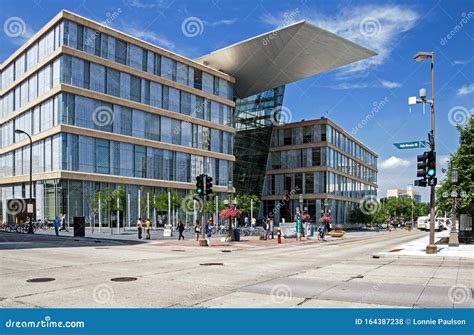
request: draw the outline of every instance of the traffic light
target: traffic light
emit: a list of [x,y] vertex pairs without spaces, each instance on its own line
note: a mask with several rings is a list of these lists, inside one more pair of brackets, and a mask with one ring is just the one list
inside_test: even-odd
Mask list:
[[426,179],[427,171],[427,157],[429,152],[425,152],[422,154],[417,156],[417,177],[422,177],[420,178]]
[[427,179],[426,181],[427,174],[427,157],[429,152],[425,152],[422,154],[417,156],[417,177],[421,177],[423,179],[419,179],[414,181],[414,185],[420,187],[426,187],[427,185]]
[[205,195],[211,195],[213,192],[212,188],[213,186],[213,182],[212,184],[213,178],[211,177],[206,175],[205,180],[206,185],[205,190]]
[[204,190],[203,175],[198,175],[196,178],[196,192],[200,197],[204,196]]
[[431,151],[427,153],[427,170],[426,172],[427,178],[432,179],[434,179],[436,176],[436,153],[433,151]]

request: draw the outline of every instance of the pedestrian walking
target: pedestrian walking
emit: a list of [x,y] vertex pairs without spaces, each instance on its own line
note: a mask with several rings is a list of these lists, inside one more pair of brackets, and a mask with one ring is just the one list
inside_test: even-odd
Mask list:
[[53,222],[54,227],[56,236],[59,236],[60,222],[57,216],[56,216]]
[[321,224],[318,228],[319,239],[322,241],[326,241],[324,240],[325,232],[326,229],[324,224]]
[[248,228],[249,220],[248,216],[245,216],[244,221],[244,227],[247,228]]
[[200,220],[196,220],[194,228],[195,236],[197,242],[199,239],[200,231],[201,229],[199,221]]
[[251,223],[251,228],[255,228],[256,224],[256,219],[253,217],[252,216]]
[[149,240],[150,240],[150,236],[151,222],[149,218],[147,218],[145,223],[146,239]]
[[205,227],[205,234],[208,247],[209,246],[211,246],[211,243],[212,229],[211,225],[208,220],[208,222]]
[[68,230],[66,226],[66,215],[67,214],[63,213],[61,219],[61,229],[59,230],[68,232]]
[[138,235],[138,239],[142,239],[142,234],[143,224],[140,217],[139,219],[138,217],[137,225]]
[[265,240],[268,240],[269,234],[269,220],[266,218],[264,218],[264,222],[265,236]]
[[181,237],[184,241],[184,237],[183,233],[185,229],[184,223],[180,220],[179,220],[178,224],[178,228],[179,236],[178,240],[181,240]]
[[269,218],[269,227],[270,231],[271,239],[274,239],[274,222],[273,218]]
[[301,212],[300,211],[299,207],[296,207],[296,213],[295,218],[296,224],[295,229],[296,227],[296,237],[297,241],[301,241],[302,233],[303,229]]

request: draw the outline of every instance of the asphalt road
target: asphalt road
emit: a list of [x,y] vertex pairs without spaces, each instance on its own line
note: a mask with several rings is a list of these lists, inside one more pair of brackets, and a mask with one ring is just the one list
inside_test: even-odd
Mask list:
[[[473,307],[472,294],[474,262],[467,260],[446,260],[440,257],[372,258],[373,253],[390,250],[396,246],[421,237],[424,233],[416,231],[394,231],[390,232],[360,234],[352,238],[325,243],[315,242],[241,248],[238,243],[224,247],[205,247],[161,245],[157,242],[146,243],[122,241],[63,238],[59,240],[49,236],[34,236],[0,233],[0,271],[2,278],[0,289],[0,306],[7,307],[285,307]],[[26,281],[35,278],[55,278],[51,281],[36,283]],[[133,277],[134,281],[110,281],[118,277]]]

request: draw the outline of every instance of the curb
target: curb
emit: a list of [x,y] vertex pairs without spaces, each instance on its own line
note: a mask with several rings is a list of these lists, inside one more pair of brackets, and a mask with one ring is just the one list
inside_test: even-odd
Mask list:
[[406,258],[431,258],[447,260],[467,260],[474,261],[473,257],[456,256],[442,255],[406,255],[400,254],[388,253],[380,252],[382,253],[378,253],[372,254],[372,258],[395,258],[399,259]]

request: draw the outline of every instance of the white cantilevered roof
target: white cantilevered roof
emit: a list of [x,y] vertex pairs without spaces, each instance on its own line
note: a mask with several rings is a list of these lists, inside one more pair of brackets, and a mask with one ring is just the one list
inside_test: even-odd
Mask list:
[[237,79],[234,87],[237,97],[242,98],[326,71],[376,55],[376,53],[339,36],[315,26],[305,21],[299,22],[229,46],[198,58],[196,61],[231,75]]

